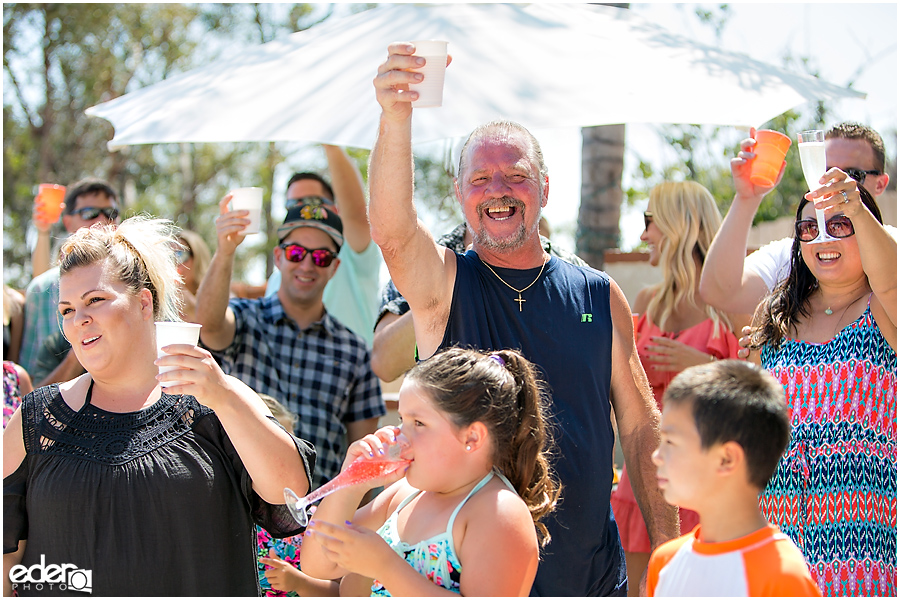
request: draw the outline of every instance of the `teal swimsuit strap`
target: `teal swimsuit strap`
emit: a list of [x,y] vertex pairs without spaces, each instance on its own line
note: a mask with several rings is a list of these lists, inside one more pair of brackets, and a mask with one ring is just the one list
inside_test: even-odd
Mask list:
[[493,477],[496,472],[499,476],[499,473],[495,471],[491,471],[475,486],[459,504],[451,515],[450,519],[448,520],[447,533],[451,540],[452,538],[452,531],[454,522],[457,515],[463,506],[469,499],[489,482]]
[[[471,496],[472,496],[488,483],[495,474],[515,493],[517,493],[514,487],[508,479],[498,470],[494,469],[485,476],[467,495],[455,509],[448,521],[447,533],[452,537],[452,530],[455,519],[458,513]],[[393,515],[398,515],[400,511],[422,492],[420,490],[415,490],[403,500],[399,506],[395,510]]]

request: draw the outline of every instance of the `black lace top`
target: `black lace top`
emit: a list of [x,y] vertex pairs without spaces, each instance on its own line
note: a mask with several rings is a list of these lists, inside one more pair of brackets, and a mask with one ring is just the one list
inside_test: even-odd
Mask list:
[[[69,564],[92,573],[93,594],[108,596],[167,596],[172,595],[259,596],[254,521],[279,538],[300,531],[284,505],[270,505],[253,492],[249,475],[214,412],[190,396],[174,396],[163,393],[158,403],[134,413],[110,413],[87,403],[77,412],[69,408],[56,384],[38,389],[23,398],[22,411],[26,457],[15,473],[4,479],[3,553],[14,551],[19,540],[27,540],[22,566]],[[60,586],[18,584],[19,595],[60,595]],[[316,453],[309,443],[294,438],[309,478]]]

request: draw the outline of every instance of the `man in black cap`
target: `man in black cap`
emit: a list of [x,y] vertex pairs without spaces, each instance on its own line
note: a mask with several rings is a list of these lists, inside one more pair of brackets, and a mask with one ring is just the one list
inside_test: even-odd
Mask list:
[[220,214],[216,222],[218,246],[197,294],[197,321],[203,325],[200,336],[202,344],[212,352],[226,373],[237,377],[256,391],[276,398],[299,417],[294,434],[315,444],[318,455],[313,488],[338,475],[348,443],[376,430],[379,417],[386,413],[378,380],[372,371],[369,351],[364,340],[329,314],[322,299],[324,288],[340,265],[339,252],[344,242],[342,220],[328,205],[315,200],[292,207],[278,230],[280,243],[274,250],[275,263],[282,273],[282,280],[276,295],[257,299],[228,299],[235,250],[244,238],[241,232],[249,222],[246,211],[228,211],[229,194],[220,203]]

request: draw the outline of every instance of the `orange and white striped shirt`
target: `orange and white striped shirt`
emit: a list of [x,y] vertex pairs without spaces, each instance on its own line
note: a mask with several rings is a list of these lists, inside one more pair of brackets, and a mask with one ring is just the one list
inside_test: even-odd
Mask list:
[[704,543],[700,541],[700,525],[688,534],[667,542],[656,549],[651,556],[648,571],[648,592],[650,596],[666,597],[681,596],[753,597],[822,596],[811,576],[801,552],[791,540],[770,523],[765,527],[744,537],[720,543]]

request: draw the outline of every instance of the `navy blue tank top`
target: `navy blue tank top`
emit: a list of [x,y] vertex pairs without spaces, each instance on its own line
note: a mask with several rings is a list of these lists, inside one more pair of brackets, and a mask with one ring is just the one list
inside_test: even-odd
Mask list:
[[[612,457],[614,436],[610,419],[611,327],[609,276],[592,268],[580,267],[551,257],[538,281],[521,294],[524,301],[520,312],[517,293],[502,283],[471,250],[464,255],[457,255],[457,271],[450,313],[441,348],[460,346],[484,350],[515,349],[535,364],[549,389],[558,457],[553,467],[564,487],[558,509],[544,520],[553,539],[543,552],[531,595],[550,596],[624,595],[626,586],[624,557],[609,502],[612,482]],[[516,289],[524,289],[537,277],[540,269],[516,270],[493,267],[497,274]]]

